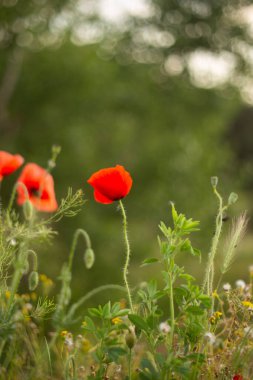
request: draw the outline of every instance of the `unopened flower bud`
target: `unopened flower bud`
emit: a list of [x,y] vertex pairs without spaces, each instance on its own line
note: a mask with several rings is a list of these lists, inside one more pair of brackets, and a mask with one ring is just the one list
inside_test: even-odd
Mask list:
[[134,330],[135,329],[131,326],[129,329],[128,333],[126,334],[125,339],[127,345],[130,350],[134,347],[136,338]]
[[32,271],[29,276],[28,283],[29,281],[29,290],[31,291],[35,290],[38,284],[39,280],[38,272],[34,271]]
[[32,203],[28,200],[26,200],[23,205],[23,213],[26,220],[29,221],[31,220],[33,216],[33,212],[34,212]]
[[52,160],[50,159],[48,162],[48,166],[50,169],[54,169],[56,165],[56,163]]
[[229,196],[228,201],[228,205],[232,205],[232,204],[236,203],[236,202],[238,199],[238,195],[236,193],[232,192]]
[[94,251],[90,248],[87,248],[84,254],[84,262],[87,269],[89,269],[93,266],[95,259]]
[[211,184],[213,188],[216,188],[218,184],[218,177],[217,176],[213,176],[212,178],[211,176]]
[[52,152],[53,154],[57,154],[58,155],[61,151],[61,146],[57,145],[53,145],[52,148]]

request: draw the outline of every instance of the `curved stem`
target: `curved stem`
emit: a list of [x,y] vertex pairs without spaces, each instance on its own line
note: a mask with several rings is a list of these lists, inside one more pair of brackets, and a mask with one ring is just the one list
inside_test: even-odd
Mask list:
[[91,242],[88,234],[85,230],[81,229],[77,229],[75,232],[69,256],[69,260],[68,265],[70,272],[72,268],[73,259],[79,236],[83,236],[87,246],[87,248],[91,248]]
[[133,312],[133,305],[130,290],[127,278],[128,270],[130,259],[130,247],[127,230],[127,219],[125,210],[123,204],[121,200],[119,200],[119,203],[122,214],[123,220],[123,228],[124,238],[126,246],[126,261],[123,270],[123,276],[127,293],[128,295],[129,304],[131,309],[132,314]]

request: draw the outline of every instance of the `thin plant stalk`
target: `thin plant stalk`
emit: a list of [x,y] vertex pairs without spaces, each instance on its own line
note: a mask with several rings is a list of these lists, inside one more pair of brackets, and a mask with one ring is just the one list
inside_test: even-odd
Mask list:
[[17,189],[19,186],[23,188],[24,192],[25,192],[26,200],[29,200],[29,194],[27,188],[24,183],[20,182],[16,182],[12,190],[12,191],[8,206],[7,207],[7,215],[9,215],[11,210],[12,209],[15,198],[16,193]]
[[170,282],[169,286],[170,298],[170,320],[171,324],[170,337],[170,345],[171,349],[173,347],[174,333],[175,318],[174,307],[174,301],[173,296],[174,298],[173,291],[173,286],[171,272],[170,275]]
[[219,205],[218,213],[216,219],[216,225],[214,237],[213,236],[211,248],[209,253],[207,267],[203,284],[203,290],[207,290],[207,294],[211,295],[213,290],[214,268],[214,260],[216,255],[222,229],[223,220],[222,222],[222,220],[224,211],[227,207],[228,206],[223,207],[223,202],[222,198],[215,187],[214,188],[214,193],[218,199]]
[[126,248],[126,259],[125,264],[123,270],[123,276],[126,289],[128,297],[129,303],[131,310],[132,314],[133,312],[133,306],[132,299],[127,277],[129,264],[130,262],[130,245],[127,230],[127,219],[125,210],[123,204],[121,200],[119,200],[119,203],[123,219],[123,229],[124,237]]
[[131,374],[131,370],[132,354],[132,349],[129,349],[128,360],[128,380],[131,380],[132,379]]
[[[68,304],[70,300],[70,293],[71,295],[70,285],[72,274],[71,275],[73,260],[77,245],[79,236],[81,236],[84,238],[87,248],[91,249],[91,242],[88,234],[85,230],[81,229],[77,229],[75,232],[72,243],[70,251],[68,263],[63,265],[61,275],[62,285],[58,300],[58,302],[54,317],[57,320],[64,311]],[[53,347],[56,339],[61,328],[61,324],[58,326],[54,336],[50,342],[49,347]]]

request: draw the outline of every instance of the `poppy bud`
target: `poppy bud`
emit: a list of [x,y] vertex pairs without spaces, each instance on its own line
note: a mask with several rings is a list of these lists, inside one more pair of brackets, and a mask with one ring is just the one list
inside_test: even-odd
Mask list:
[[238,199],[238,195],[236,193],[232,192],[229,196],[228,201],[228,205],[232,205],[232,204],[236,203],[236,202]]
[[213,188],[216,188],[218,184],[218,177],[217,176],[213,176],[212,178],[211,176],[211,184]]
[[33,215],[33,208],[32,203],[28,200],[26,200],[23,205],[23,213],[26,220],[29,221],[32,219]]
[[84,262],[87,269],[91,269],[92,265],[93,266],[95,259],[94,251],[90,248],[87,248],[84,254]]
[[52,152],[55,156],[56,155],[60,154],[61,150],[61,146],[57,145],[53,145],[52,148]]
[[35,290],[38,284],[39,280],[38,272],[34,271],[32,271],[29,276],[28,283],[29,281],[29,290],[31,291]]
[[134,333],[134,328],[132,327],[130,327],[128,332],[125,337],[126,344],[130,350],[134,347],[136,339],[135,332]]

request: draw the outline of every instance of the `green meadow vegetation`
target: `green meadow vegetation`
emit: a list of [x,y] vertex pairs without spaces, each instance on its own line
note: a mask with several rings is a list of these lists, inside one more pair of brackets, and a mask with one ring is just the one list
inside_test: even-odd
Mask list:
[[24,2],[17,0],[0,0],[0,314],[0,379],[101,380],[252,379],[252,264],[252,179],[253,145],[252,138],[253,102],[252,5],[249,0],[200,1],[196,0],[35,0]]

